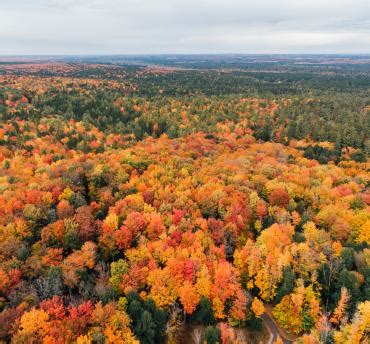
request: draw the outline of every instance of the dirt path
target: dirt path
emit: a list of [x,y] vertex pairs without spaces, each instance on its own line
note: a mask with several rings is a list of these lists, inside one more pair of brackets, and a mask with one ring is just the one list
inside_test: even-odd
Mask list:
[[[270,342],[268,340],[270,333],[268,326],[264,322],[262,331],[254,332],[248,331],[245,327],[239,328],[234,328],[234,333],[237,339],[239,344],[266,344]],[[179,338],[181,338],[178,343],[181,344],[204,344],[204,333],[206,326],[190,324],[186,324],[182,329]]]
[[261,317],[262,319],[266,324],[270,331],[271,335],[270,343],[274,343],[277,339],[279,335],[284,344],[290,344],[294,342],[298,337],[294,335],[288,334],[287,334],[285,330],[278,326],[278,325],[272,315],[272,309],[271,305],[265,304],[265,312]]
[[[272,306],[268,304],[265,304],[265,313],[261,317],[270,335],[268,341],[266,337],[261,341],[261,339],[253,338],[256,336],[251,333],[246,332],[246,329],[239,329],[238,337],[241,343],[245,343],[249,342],[252,337],[254,340],[251,342],[262,342],[266,344],[271,344],[275,342],[279,336],[282,340],[284,344],[291,344],[299,338],[294,335],[288,333],[278,325],[273,317],[272,312]],[[198,325],[194,325],[188,324],[184,326],[181,336],[181,344],[198,344],[202,343],[202,340],[206,326]]]
[[[274,343],[277,339],[280,334],[280,333],[277,326],[270,316],[266,313],[264,313],[261,317],[262,319],[266,324],[271,334],[270,343]],[[291,344],[292,342],[292,341],[285,339],[281,336],[280,336],[283,341],[284,344]]]

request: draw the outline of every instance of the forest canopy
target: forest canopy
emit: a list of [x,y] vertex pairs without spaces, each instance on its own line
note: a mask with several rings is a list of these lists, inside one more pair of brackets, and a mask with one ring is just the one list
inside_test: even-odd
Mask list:
[[161,57],[99,57],[0,63],[0,342],[25,343],[181,343],[187,330],[202,328],[201,338],[207,343],[241,343],[247,334],[266,332],[265,316],[274,320],[288,340],[300,343],[364,343],[369,333],[370,319],[370,204],[368,156],[370,151],[370,62],[359,58],[306,57],[298,63],[295,58],[275,57],[273,62],[266,58],[237,58]]

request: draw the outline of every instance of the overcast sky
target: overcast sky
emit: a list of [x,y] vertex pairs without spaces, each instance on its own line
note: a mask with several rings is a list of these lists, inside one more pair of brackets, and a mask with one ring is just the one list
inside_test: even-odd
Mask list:
[[108,54],[161,53],[370,53],[370,0],[0,0],[0,54]]

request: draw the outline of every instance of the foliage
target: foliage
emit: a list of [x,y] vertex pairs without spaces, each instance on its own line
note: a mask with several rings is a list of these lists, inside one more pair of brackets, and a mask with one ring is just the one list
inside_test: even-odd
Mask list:
[[142,67],[90,62],[9,64],[0,67],[0,342],[159,343],[179,337],[183,323],[208,326],[205,336],[207,343],[234,340],[233,328],[245,326],[260,331],[266,302],[274,304],[273,314],[281,327],[302,336],[302,342],[334,338],[337,343],[358,342],[365,338],[370,294],[369,204],[370,200],[367,155],[369,151],[368,126],[369,122],[368,67],[362,64],[301,66],[281,60],[281,67],[264,63],[247,65],[234,61],[240,70],[214,70],[227,62],[209,59],[204,70],[190,57],[183,57],[183,63],[195,69],[180,70],[174,61],[160,60],[166,67]]

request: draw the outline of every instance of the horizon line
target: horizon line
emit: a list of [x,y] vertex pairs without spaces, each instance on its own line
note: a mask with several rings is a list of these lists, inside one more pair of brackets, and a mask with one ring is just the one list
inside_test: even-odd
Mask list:
[[302,53],[294,52],[275,52],[253,53],[233,52],[223,53],[225,52],[215,53],[212,52],[208,53],[203,52],[195,53],[177,53],[168,52],[164,53],[85,53],[74,53],[52,54],[41,53],[23,54],[17,54],[0,53],[0,57],[44,57],[85,56],[152,56],[180,56],[178,55],[187,56],[218,56],[222,55],[229,56],[233,55],[246,56],[250,56],[273,55],[277,56],[286,55],[292,55],[303,56],[301,55],[325,56],[329,55],[330,56],[370,56],[370,52],[363,53],[363,52],[346,53],[334,52],[325,53],[323,52],[306,52]]

